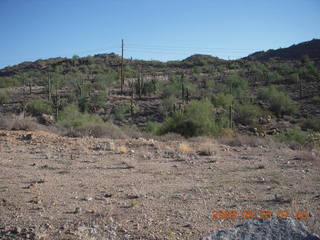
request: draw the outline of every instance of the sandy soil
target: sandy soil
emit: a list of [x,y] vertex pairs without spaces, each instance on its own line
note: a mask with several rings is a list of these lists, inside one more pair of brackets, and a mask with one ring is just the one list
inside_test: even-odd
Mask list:
[[[141,139],[118,140],[86,138],[68,138],[41,131],[0,131],[0,239],[196,239],[217,230],[231,227],[244,221],[243,211],[247,210],[254,211],[258,218],[261,210],[270,210],[275,218],[279,210],[290,210],[289,216],[294,217],[300,208],[308,213],[307,218],[301,220],[313,231],[320,235],[320,183],[319,166],[303,161],[299,157],[299,152],[286,148],[268,145],[230,147],[205,138],[201,138],[185,141],[160,141]],[[212,219],[212,211],[221,210],[236,210],[238,218],[226,219]]]

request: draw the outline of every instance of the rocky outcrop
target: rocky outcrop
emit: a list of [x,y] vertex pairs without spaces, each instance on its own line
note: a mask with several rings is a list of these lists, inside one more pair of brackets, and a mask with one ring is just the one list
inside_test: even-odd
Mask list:
[[320,238],[316,235],[311,233],[304,225],[304,224],[297,220],[289,218],[285,219],[271,218],[273,219],[255,219],[249,220],[231,229],[218,231],[207,237],[201,238],[198,240],[249,240],[253,239],[258,240],[262,240],[266,239],[271,240],[320,240]]

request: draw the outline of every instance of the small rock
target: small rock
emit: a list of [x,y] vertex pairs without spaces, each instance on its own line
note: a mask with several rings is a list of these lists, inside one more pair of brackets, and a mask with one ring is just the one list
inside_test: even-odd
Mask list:
[[132,237],[128,234],[125,234],[124,236],[124,240],[130,240],[131,238]]
[[74,213],[77,214],[81,212],[83,210],[79,207],[75,208],[75,209]]
[[20,234],[22,230],[21,228],[17,226],[17,228],[16,226],[13,232],[16,234]]
[[91,197],[84,197],[86,198],[82,198],[81,201],[90,201],[94,199]]
[[117,237],[116,231],[115,233],[112,229],[111,232],[109,229],[107,232],[109,236],[109,237],[113,238]]
[[33,135],[30,133],[25,135],[22,137],[22,140],[31,140]]
[[112,196],[112,194],[104,194],[104,197],[107,198],[111,198]]
[[186,228],[190,228],[191,230],[192,226],[191,224],[185,224],[187,225],[182,226]]

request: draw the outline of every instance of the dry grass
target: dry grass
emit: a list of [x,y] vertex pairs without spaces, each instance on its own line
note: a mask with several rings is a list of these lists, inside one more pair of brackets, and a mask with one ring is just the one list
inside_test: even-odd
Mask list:
[[215,155],[217,150],[216,145],[212,142],[202,142],[204,143],[200,143],[200,144],[197,151],[199,155],[210,156]]
[[218,138],[218,141],[223,144],[235,147],[236,146],[240,147],[241,146],[260,147],[258,146],[271,147],[275,147],[278,145],[279,147],[279,144],[275,144],[274,140],[269,136],[263,137],[254,136],[244,135],[235,135],[237,136],[231,138],[227,137],[222,137]]
[[37,123],[36,119],[29,117],[25,117],[25,118],[21,115],[13,115],[11,116],[5,116],[0,119],[0,129],[11,130],[37,130],[43,128]]
[[155,136],[155,138],[156,140],[165,142],[170,141],[180,141],[185,140],[185,138],[179,134],[173,133],[167,133],[167,134],[159,136]]
[[90,124],[86,124],[76,127],[69,132],[68,135],[74,137],[80,137],[91,136],[96,138],[100,138],[104,137],[114,139],[126,139],[127,135],[118,127],[111,123],[88,123]]
[[314,150],[312,151],[303,151],[298,154],[298,156],[301,160],[306,162],[310,162],[315,165],[320,166],[320,151]]
[[227,138],[229,138],[230,139],[235,137],[236,135],[235,131],[234,130],[229,128],[225,128],[224,130],[223,128],[220,134],[220,137]]
[[120,146],[116,148],[118,153],[123,154],[127,154],[129,151],[127,147],[125,146]]
[[178,149],[181,153],[185,153],[189,154],[187,153],[192,153],[194,150],[193,149],[189,144],[185,143],[181,143],[178,148]]

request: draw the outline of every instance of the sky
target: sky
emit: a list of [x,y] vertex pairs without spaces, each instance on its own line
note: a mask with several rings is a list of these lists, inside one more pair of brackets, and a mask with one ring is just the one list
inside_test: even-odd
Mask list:
[[121,54],[121,39],[124,39],[124,58],[167,61],[172,60],[181,60],[193,54],[207,54],[225,59],[238,59],[256,51],[287,47],[305,41],[320,37],[320,0],[0,0],[0,68],[20,63],[24,61],[32,61],[54,57],[91,56],[100,53],[112,53]]

